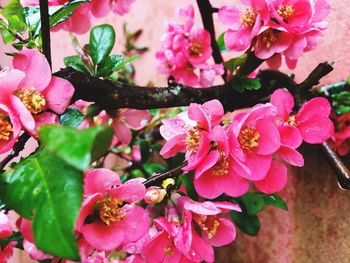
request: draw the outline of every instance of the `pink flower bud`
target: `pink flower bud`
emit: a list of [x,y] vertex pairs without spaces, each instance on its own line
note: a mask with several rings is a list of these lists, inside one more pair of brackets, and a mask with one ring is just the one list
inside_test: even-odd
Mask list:
[[153,204],[153,205],[161,202],[164,198],[166,194],[166,190],[153,187],[155,188],[152,188],[148,189],[146,193],[144,198],[145,202],[149,204]]

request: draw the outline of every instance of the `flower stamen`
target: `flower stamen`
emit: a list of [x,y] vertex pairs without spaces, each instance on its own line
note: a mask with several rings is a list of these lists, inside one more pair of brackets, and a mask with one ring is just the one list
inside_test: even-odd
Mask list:
[[29,90],[24,90],[20,91],[17,95],[26,107],[32,114],[36,114],[41,113],[44,109],[46,105],[46,101],[43,95],[39,92],[34,89],[27,89]]
[[195,128],[191,128],[188,132],[186,140],[187,149],[190,151],[192,151],[194,153],[198,150],[200,143],[200,137],[201,139],[200,133],[197,127],[193,127]]
[[262,33],[261,40],[263,44],[266,48],[270,48],[274,42],[275,43],[278,39],[277,36],[273,29],[267,29]]
[[216,234],[219,226],[220,226],[220,222],[218,221],[216,216],[208,216],[202,215],[198,221],[197,219],[197,222],[199,226],[206,235],[207,235],[208,239],[212,239]]
[[259,140],[261,136],[258,130],[254,127],[244,127],[240,132],[239,137],[238,135],[238,140],[240,144],[243,149],[249,151],[257,149],[259,145]]
[[2,140],[6,141],[10,140],[11,135],[13,131],[13,128],[10,122],[7,118],[2,118],[0,115],[0,140]]
[[200,43],[195,42],[195,43],[192,44],[190,48],[190,56],[197,56],[201,54],[202,52],[202,47]]
[[278,15],[280,15],[283,19],[285,21],[290,17],[293,15],[294,11],[295,11],[293,6],[291,5],[279,5],[278,9],[277,10]]
[[257,13],[251,9],[247,9],[245,12],[240,15],[240,20],[241,24],[245,27],[250,27],[250,28],[254,26],[256,21],[257,15]]
[[106,225],[110,225],[112,223],[119,221],[124,218],[126,214],[125,213],[124,209],[121,207],[123,203],[123,201],[117,198],[112,197],[108,195],[102,200],[97,203],[98,209],[98,214],[100,218]]

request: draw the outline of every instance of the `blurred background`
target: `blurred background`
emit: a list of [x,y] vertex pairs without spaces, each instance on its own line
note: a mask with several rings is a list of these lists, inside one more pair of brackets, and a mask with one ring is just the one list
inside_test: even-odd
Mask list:
[[[237,240],[231,245],[220,249],[217,253],[217,262],[268,263],[303,262],[336,262],[342,263],[350,262],[350,192],[339,189],[334,174],[326,163],[317,146],[306,146],[302,148],[305,159],[305,167],[300,169],[296,168],[290,168],[289,175],[289,184],[281,195],[288,204],[289,212],[270,207],[260,214],[261,222],[261,229],[257,237],[249,237],[238,231]],[[130,32],[143,28],[143,34],[137,42],[139,46],[146,46],[151,49],[135,62],[136,70],[136,84],[145,85],[150,81],[156,85],[166,85],[166,78],[157,72],[156,65],[155,52],[161,47],[160,38],[165,32],[165,21],[176,21],[176,8],[188,4],[197,5],[195,0],[178,0],[174,1],[154,0],[136,0],[130,13],[122,17],[114,15],[94,21],[94,25],[106,23],[113,25],[117,34],[115,52],[121,51],[124,43],[122,28],[123,23],[127,21]],[[345,79],[350,75],[350,58],[348,54],[350,46],[350,20],[348,16],[350,9],[350,1],[328,0],[332,8],[332,12],[328,18],[329,28],[321,39],[317,49],[304,55],[299,61],[297,68],[293,71],[298,81],[302,80],[322,61],[336,61],[335,70],[322,80],[322,85]],[[52,43],[53,71],[64,67],[63,58],[69,55],[75,55],[68,32],[61,31],[51,35]],[[0,41],[0,65],[5,66],[10,65],[11,58],[3,54],[15,50],[10,46],[5,46]],[[219,7],[224,4],[239,4],[237,0],[212,0],[212,6]],[[17,251],[15,257],[9,262],[31,262],[28,258]],[[78,36],[80,43],[84,44],[88,42],[88,34]],[[216,16],[217,35],[224,31]],[[201,18],[196,10],[196,22],[201,27]],[[7,1],[0,0],[0,5],[5,5]],[[226,53],[224,57],[230,57],[233,53]],[[282,71],[291,72],[283,67]]]

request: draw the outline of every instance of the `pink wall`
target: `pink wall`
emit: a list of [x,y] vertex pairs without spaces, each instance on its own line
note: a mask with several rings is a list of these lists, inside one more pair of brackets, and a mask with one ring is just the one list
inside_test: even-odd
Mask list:
[[[349,192],[340,191],[337,186],[333,174],[315,147],[306,147],[304,151],[306,158],[305,169],[290,169],[289,187],[282,193],[290,208],[288,212],[270,208],[261,214],[262,220],[262,229],[257,238],[247,238],[242,233],[238,234],[238,240],[234,245],[223,249],[217,262],[242,262],[246,263],[257,262],[261,263],[312,262],[350,262],[350,218],[347,213],[350,211]],[[146,84],[149,80],[158,85],[165,85],[165,78],[156,72],[154,54],[160,45],[159,39],[165,30],[164,21],[175,19],[175,10],[177,6],[191,3],[195,5],[195,1],[179,0],[175,1],[153,0],[138,0],[129,14],[124,17],[110,17],[95,22],[95,24],[108,23],[114,25],[117,32],[117,42],[122,41],[121,32],[121,26],[124,21],[128,21],[129,28],[135,30],[143,27],[144,33],[139,43],[150,47],[151,51],[137,62],[137,84]],[[300,61],[295,73],[297,80],[302,80],[317,64],[326,60],[331,61],[336,61],[335,70],[324,79],[323,84],[347,78],[350,71],[350,56],[347,56],[350,45],[348,36],[350,32],[350,21],[347,17],[350,12],[349,1],[335,0],[328,0],[332,6],[333,11],[329,18],[330,26],[321,40],[318,49],[305,55]],[[74,54],[67,32],[60,32],[52,35],[52,43],[54,70],[58,70],[63,64],[63,57]],[[234,3],[239,2],[234,0],[213,0],[213,5],[219,6],[223,3]],[[0,53],[0,65],[8,65],[10,59]],[[10,47],[5,47],[0,43],[0,51],[12,51]],[[18,256],[11,262],[27,262]],[[86,43],[88,36],[79,37],[81,43]],[[7,1],[0,0],[1,5]]]

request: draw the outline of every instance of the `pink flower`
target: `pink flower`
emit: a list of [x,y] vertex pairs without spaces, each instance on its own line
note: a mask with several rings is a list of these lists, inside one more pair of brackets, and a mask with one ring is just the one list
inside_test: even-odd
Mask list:
[[124,144],[129,145],[132,139],[131,129],[138,130],[144,128],[147,123],[151,118],[151,114],[146,110],[124,109],[117,111],[117,117],[113,118],[112,127],[114,128],[116,137]]
[[106,16],[110,11],[111,11],[119,15],[124,15],[130,11],[131,9],[131,5],[136,1],[134,0],[112,0],[108,1],[102,0],[94,0],[91,2],[92,6],[91,10],[93,15],[98,18]]
[[189,107],[187,112],[180,113],[175,119],[164,119],[163,124],[160,128],[160,133],[167,141],[159,153],[165,158],[168,158],[173,156],[179,152],[186,152],[186,160],[188,160],[188,165],[185,169],[188,171],[193,169],[204,159],[205,159],[211,147],[209,137],[209,132],[211,131],[212,127],[219,124],[224,113],[221,103],[217,100],[213,100],[207,102],[202,105],[192,103]]
[[[277,111],[276,107],[268,103],[266,104],[258,104],[246,113],[236,115],[233,120],[233,124],[231,124],[232,133],[237,138],[239,147],[234,150],[234,154],[239,154],[244,162],[242,164],[243,168],[240,176],[253,181],[263,180],[270,168],[272,159],[272,154],[276,152],[280,147],[281,144],[279,132],[274,122]],[[243,156],[241,152],[241,151],[243,151]]]
[[[320,97],[314,98],[304,103],[296,115],[289,116],[294,106],[294,99],[290,93],[282,90],[276,90],[271,97],[271,103],[277,107],[278,111],[278,115],[281,119],[281,122],[288,127],[294,127],[294,129],[290,129],[290,133],[285,134],[285,136],[289,135],[293,135],[292,132],[298,131],[305,142],[312,144],[319,144],[327,140],[333,135],[334,129],[333,124],[329,118],[331,107],[327,99]],[[291,141],[299,141],[296,139],[288,139]]]
[[225,32],[225,36],[224,38],[226,46],[230,49],[236,51],[243,51],[248,48],[251,43],[253,39],[260,31],[261,27],[267,23],[269,18],[268,8],[265,0],[250,0],[246,1],[241,1],[250,6],[243,11],[235,7],[224,6],[220,8],[218,15],[221,22],[230,28]]
[[238,144],[231,140],[231,142],[223,127],[219,126],[215,126],[210,134],[210,138],[217,146],[209,152],[203,160],[199,164],[195,171],[194,184],[196,190],[200,196],[211,199],[219,196],[224,193],[234,197],[240,196],[247,192],[249,186],[245,179],[244,179],[236,173],[242,171],[240,164],[237,162],[238,156],[231,154],[231,147],[235,149],[236,145],[230,145],[230,142]]
[[[25,50],[15,54],[13,61],[13,65],[16,71],[11,71],[6,78],[6,85],[0,85],[1,94],[0,98],[0,102],[8,106],[19,119],[23,127],[34,136],[39,122],[46,122],[47,119],[55,120],[48,114],[41,116],[45,110],[51,110],[58,114],[62,114],[69,104],[74,92],[73,86],[66,80],[52,76],[50,67],[45,57],[39,52],[35,50]],[[36,121],[39,117],[40,121]]]
[[212,54],[210,34],[205,30],[194,27],[194,10],[192,4],[178,10],[178,15],[186,18],[185,23],[181,24],[169,23],[167,26],[167,32],[162,38],[162,49],[155,54],[158,61],[157,69],[162,73],[174,77],[177,82],[180,82],[186,85],[195,86],[199,84],[210,85],[214,80],[216,76],[220,75],[223,70],[219,70],[219,65],[213,65],[206,63]]
[[178,205],[185,215],[185,217],[188,216],[192,217],[193,222],[198,226],[201,232],[203,239],[207,241],[211,245],[216,247],[220,247],[229,244],[235,240],[236,234],[236,230],[234,225],[231,220],[220,216],[220,214],[229,212],[233,210],[241,212],[241,208],[237,205],[227,202],[211,202],[207,201],[202,203],[194,201],[184,195],[183,197],[178,198],[177,203]]
[[[39,0],[20,0],[21,5],[24,6],[38,6],[39,4]],[[69,1],[70,0],[48,0],[49,6],[52,6],[63,5]]]
[[347,113],[335,118],[335,125],[336,129],[333,138],[334,142],[334,146],[337,151],[339,155],[344,156],[348,154],[350,150],[350,125],[349,127],[350,119],[350,113]]
[[181,224],[179,216],[174,208],[170,208],[167,217],[159,217],[154,220],[154,223],[160,231],[154,236],[152,238],[149,243],[145,245],[142,254],[147,261],[156,263],[161,262],[200,262],[204,261],[209,262],[214,262],[214,253],[212,247],[202,238],[198,234],[192,226],[192,219],[190,214]]
[[[12,149],[12,148],[15,143],[16,142],[21,130],[21,126],[19,121],[18,119],[13,112],[8,109],[9,108],[2,104],[0,104],[0,153],[4,153],[7,152]],[[2,79],[0,76],[0,91],[1,89],[2,83]]]
[[84,194],[87,196],[83,203],[76,225],[78,230],[83,236],[88,243],[90,245],[96,249],[108,251],[119,248],[130,242],[134,242],[143,236],[149,228],[150,219],[146,211],[139,206],[135,205],[135,202],[140,201],[144,197],[146,190],[143,184],[135,180],[131,180],[122,185],[118,175],[106,169],[97,169],[86,173],[84,181]]
[[[8,217],[5,213],[4,211],[0,211],[0,239],[3,239],[11,236],[13,231],[12,232],[12,227],[11,227],[9,218]],[[0,262],[7,262],[12,255],[13,255],[13,250],[17,242],[11,241],[3,248],[0,245]]]

